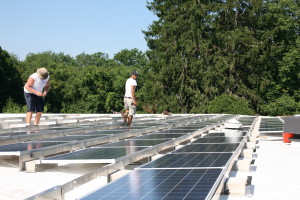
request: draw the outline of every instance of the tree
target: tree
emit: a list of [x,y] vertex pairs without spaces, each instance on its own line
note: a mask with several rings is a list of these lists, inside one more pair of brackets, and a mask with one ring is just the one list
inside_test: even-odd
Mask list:
[[[296,59],[294,63],[291,57],[297,55],[299,48],[296,41],[299,37],[299,1],[289,0],[246,1],[242,0],[214,1],[205,1],[191,0],[185,1],[155,0],[148,3],[148,9],[158,16],[158,20],[153,22],[147,31],[144,31],[150,50],[148,54],[153,72],[158,74],[156,79],[162,83],[164,96],[170,97],[174,102],[178,101],[182,112],[205,112],[205,104],[221,94],[236,95],[247,100],[252,108],[259,112],[260,106],[277,98],[284,90],[290,95],[299,96],[299,67]],[[285,77],[290,74],[291,79]]]
[[83,53],[76,56],[76,59],[77,65],[82,67],[89,66],[103,66],[116,65],[116,61],[115,63],[114,60],[109,59],[109,55],[101,52],[96,52],[98,53],[91,54],[91,55]]
[[272,102],[271,102],[266,105],[262,106],[262,111],[266,114],[264,115],[277,116],[293,115],[300,111],[300,104],[296,102],[295,101],[292,97],[285,95],[284,95],[280,97]]
[[26,105],[20,106],[19,104],[15,103],[11,97],[9,97],[6,103],[2,109],[2,112],[5,113],[26,113],[27,109],[27,106]]
[[16,68],[18,62],[15,57],[10,56],[8,52],[4,50],[0,47],[0,92],[1,96],[0,103],[0,112],[2,112],[2,110],[3,106],[7,103],[8,99],[18,104],[22,104],[24,100],[22,86],[23,86],[23,82],[19,73]]
[[217,113],[236,114],[249,115],[253,115],[255,114],[254,110],[249,107],[248,102],[244,99],[236,96],[222,95],[218,97],[217,97],[213,100],[209,102],[208,113]]
[[130,67],[141,68],[145,68],[148,62],[148,58],[147,58],[146,54],[139,50],[135,48],[130,50],[126,49],[121,50],[121,51],[114,55],[114,60],[115,60],[126,66]]
[[264,42],[264,48],[266,52],[264,56],[265,64],[265,72],[268,72],[268,79],[265,83],[265,89],[259,94],[263,100],[260,104],[262,110],[258,111],[266,114],[265,104],[266,105],[275,101],[283,95],[288,96],[295,100],[299,101],[299,76],[300,72],[299,63],[299,35],[300,31],[299,16],[300,2],[292,0],[278,0],[274,1],[266,1],[263,15],[260,18],[260,25],[265,30],[261,33],[261,37]]

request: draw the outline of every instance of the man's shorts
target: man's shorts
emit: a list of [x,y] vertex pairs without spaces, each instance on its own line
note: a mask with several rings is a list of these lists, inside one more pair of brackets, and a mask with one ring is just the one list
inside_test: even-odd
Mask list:
[[136,114],[136,107],[133,103],[133,99],[128,98],[124,98],[124,106],[126,110],[129,110],[129,115],[133,116],[134,115]]
[[24,94],[27,106],[27,112],[43,112],[44,110],[44,102],[43,98],[31,93],[28,93],[24,92]]

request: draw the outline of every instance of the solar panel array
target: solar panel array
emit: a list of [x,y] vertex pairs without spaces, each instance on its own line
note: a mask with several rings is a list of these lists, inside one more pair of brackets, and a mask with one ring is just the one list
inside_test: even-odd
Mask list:
[[119,199],[126,200],[134,199],[153,200],[157,200],[166,199],[170,200],[189,199],[205,199],[207,195],[212,189],[222,170],[220,169],[170,169],[156,169],[152,170],[135,170],[129,174],[99,190],[81,199],[88,200],[92,199],[103,200]]
[[[179,199],[210,199],[214,194],[226,170],[226,167],[236,153],[243,145],[246,140],[246,133],[235,132],[231,131],[230,137],[225,133],[210,133],[203,137],[197,139],[191,143],[169,153],[158,159],[148,163],[138,168],[121,178],[104,186],[93,192],[81,198],[81,200],[95,200],[114,199],[118,200],[133,199],[170,199],[174,200]],[[184,127],[192,130],[193,125]],[[179,127],[172,130],[179,130]]]
[[[224,120],[231,116],[222,115],[218,116],[212,115],[174,115],[163,119],[155,117],[136,118],[134,126],[132,127],[108,124],[104,125],[100,123],[100,124],[81,125],[77,124],[75,126],[63,127],[53,127],[43,128],[36,130],[21,131],[19,130],[3,133],[0,134],[0,155],[14,155],[19,156],[19,166],[22,171],[25,167],[25,162],[41,157],[48,157],[53,154],[57,154],[69,151],[74,151],[93,146],[103,144],[141,135],[142,135],[140,139],[147,140],[161,140],[165,139],[172,140],[178,138],[197,129],[196,127],[188,130],[186,129],[171,130],[175,132],[173,134],[168,128],[172,127],[176,129],[178,128],[175,126],[183,126],[188,123],[195,122],[200,122],[194,125],[199,127],[198,128],[205,126],[202,124],[213,124],[221,120]],[[162,134],[158,134],[160,129],[168,129]],[[154,132],[153,136],[143,135],[143,134]]]
[[277,117],[262,117],[261,120],[259,130],[260,133],[283,133],[284,125],[283,121],[279,118]]
[[[215,126],[215,124],[233,117],[229,115],[189,116],[184,116],[176,115],[165,120],[149,119],[145,120],[140,124],[136,123],[133,127],[113,127],[106,129],[100,128],[96,125],[65,127],[60,127],[22,132],[18,131],[6,133],[0,135],[0,140],[10,142],[12,138],[19,140],[31,140],[33,141],[16,142],[4,145],[0,145],[0,155],[23,155],[26,153],[33,159],[40,154],[46,158],[40,158],[40,163],[114,163],[119,161],[123,158],[132,156],[137,153],[149,151],[155,147],[161,147],[166,144],[170,145],[174,141],[190,140],[198,130]],[[229,133],[225,132],[210,133],[200,138],[196,138],[193,142],[169,153],[162,157],[136,169],[122,178],[114,182],[108,184],[104,187],[81,198],[87,200],[102,199],[209,199],[214,193],[223,175],[225,169],[228,164],[245,139],[246,132]],[[73,145],[79,149],[70,148],[73,152],[66,153],[53,151],[52,154],[60,154],[55,156],[51,156],[44,154],[44,150],[58,147],[65,150],[68,145]],[[251,119],[247,118],[243,122],[251,124]],[[84,145],[89,143],[89,147]]]
[[[94,147],[91,149],[84,149],[70,153],[65,154],[56,156],[41,160],[42,163],[75,163],[73,162],[88,163],[92,162],[97,163],[114,163],[121,158],[152,146],[158,145],[162,145],[164,142],[169,141],[182,137],[184,137],[198,130],[203,127],[201,123],[191,123],[188,125],[180,126],[149,133],[143,135],[130,138],[130,140],[125,140],[102,145]],[[211,123],[215,122],[215,120],[211,120]],[[101,156],[98,155],[101,154]]]
[[[157,126],[158,124],[154,124],[149,123],[148,126],[138,126],[138,125],[133,128],[123,127],[112,129],[99,130],[82,132],[83,130],[78,131],[78,133],[73,134],[69,135],[67,130],[75,131],[79,127],[73,127],[73,129],[71,127],[63,128],[55,128],[51,129],[52,131],[47,130],[32,131],[29,133],[36,137],[39,133],[44,134],[50,137],[45,139],[40,139],[32,141],[21,142],[10,144],[4,145],[0,145],[0,154],[5,155],[9,152],[13,152],[17,155],[24,151],[36,149],[41,149],[46,147],[53,146],[60,144],[75,143],[79,141],[91,140],[96,139],[100,139],[106,136],[110,137],[110,135],[115,135],[140,130],[138,129],[143,129]],[[51,137],[51,134],[52,134],[59,130],[67,131],[64,135],[64,132],[61,137]],[[14,132],[10,133],[6,133],[6,135],[14,136],[17,134],[23,136],[28,136],[28,132]]]

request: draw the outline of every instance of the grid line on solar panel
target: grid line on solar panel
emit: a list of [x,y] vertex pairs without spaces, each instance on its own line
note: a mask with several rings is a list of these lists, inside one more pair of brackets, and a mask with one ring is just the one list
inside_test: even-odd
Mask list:
[[154,200],[159,199],[174,199],[178,197],[181,199],[189,199],[192,197],[199,199],[205,199],[211,191],[213,186],[219,177],[222,171],[221,169],[194,169],[166,170],[135,170],[123,177],[85,196],[80,199],[83,200],[95,200],[112,199],[116,200],[123,199],[150,199]]
[[184,134],[194,132],[190,130],[179,129],[173,130],[175,129],[167,129],[165,130],[161,130],[154,133],[167,134],[177,134],[175,133]]
[[182,130],[187,130],[194,131],[200,129],[197,127],[184,126],[180,126],[178,127],[174,127],[171,129],[175,130],[179,130],[177,129]]
[[107,144],[96,146],[94,147],[112,147],[129,146],[144,146],[148,147],[163,143],[171,140],[169,139],[163,139],[149,140],[151,139],[146,140],[130,139],[126,140],[124,140],[117,142]]
[[243,137],[221,137],[215,136],[217,137],[207,137],[199,138],[195,140],[192,142],[193,144],[198,143],[236,143],[240,142],[245,138]]
[[42,131],[38,131],[38,130],[36,131],[23,131],[13,132],[5,133],[1,133],[0,136],[14,136],[27,135],[40,133]]
[[234,153],[195,153],[191,154],[187,153],[181,153],[179,154],[167,154],[160,158],[144,165],[140,168],[205,168],[203,167],[210,168],[219,167],[221,168],[225,166],[230,159],[233,154]]
[[123,127],[118,128],[121,130],[136,130],[148,128],[150,127],[140,126],[133,126],[135,125],[128,127],[129,126]]
[[110,129],[108,130],[104,130],[92,131],[81,133],[79,134],[82,135],[101,135],[105,134],[103,135],[113,134],[117,134],[131,131],[129,130],[118,130]]
[[99,138],[107,135],[68,135],[66,136],[61,137],[57,137],[41,140],[42,141],[58,141],[56,142],[63,141],[77,141],[90,139],[94,138],[96,138],[94,139]]
[[236,150],[240,144],[241,143],[235,143],[217,144],[195,144],[191,143],[191,144],[185,146],[175,151],[176,153],[179,152],[189,152],[191,153],[196,152],[200,153],[205,152],[232,152],[236,151]]
[[140,139],[144,140],[149,139],[171,139],[180,137],[186,134],[164,134],[154,133],[150,133],[152,134],[143,135],[132,139]]
[[144,149],[148,147],[112,147],[110,148],[90,148],[73,152],[44,159],[45,160],[76,160],[78,159],[82,160],[93,159],[115,159],[131,154]]
[[221,136],[228,137],[241,137],[246,135],[246,133],[244,132],[238,131],[240,132],[213,132],[209,133],[206,135],[203,136],[206,137],[223,137]]
[[34,141],[32,142],[14,143],[15,144],[1,145],[0,148],[0,152],[12,152],[25,151],[29,150],[38,149],[40,148],[52,146],[60,144],[65,144],[69,142],[55,141]]

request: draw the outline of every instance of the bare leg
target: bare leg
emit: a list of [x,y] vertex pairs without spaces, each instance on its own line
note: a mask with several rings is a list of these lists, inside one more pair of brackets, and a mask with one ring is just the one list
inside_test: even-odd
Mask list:
[[38,125],[39,124],[42,113],[43,112],[37,112],[35,118],[35,120],[34,125]]
[[128,119],[127,125],[130,126],[132,122],[133,117],[134,116],[130,115],[129,114]]
[[26,125],[30,125],[31,120],[32,116],[32,112],[27,112],[26,115]]
[[33,112],[27,112],[26,117],[26,125],[30,125]]

